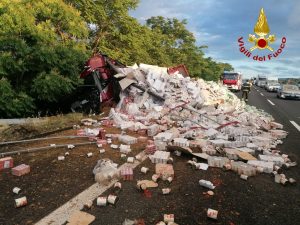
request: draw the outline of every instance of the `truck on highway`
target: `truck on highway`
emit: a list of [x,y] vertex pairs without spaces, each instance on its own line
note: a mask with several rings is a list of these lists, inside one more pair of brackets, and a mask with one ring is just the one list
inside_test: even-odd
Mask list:
[[264,87],[266,85],[267,77],[268,76],[262,75],[258,75],[256,81],[256,85],[259,87]]
[[278,82],[278,77],[268,77],[266,81],[265,88],[267,91],[272,92],[277,92],[277,91],[280,87],[279,80]]
[[222,84],[226,86],[227,86],[228,89],[234,91],[240,91],[242,86],[242,74],[237,72],[224,72],[222,75],[221,80],[222,78]]

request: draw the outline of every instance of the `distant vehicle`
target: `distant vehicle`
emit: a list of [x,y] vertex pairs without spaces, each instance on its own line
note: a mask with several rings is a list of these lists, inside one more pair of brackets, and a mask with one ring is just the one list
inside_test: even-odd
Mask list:
[[256,85],[259,87],[264,87],[266,85],[267,77],[264,75],[258,75],[256,81]]
[[278,78],[276,77],[268,77],[266,81],[265,88],[267,91],[272,92],[277,92],[277,91],[280,87],[280,85],[278,81]]
[[298,87],[295,85],[282,85],[278,91],[277,92],[277,96],[278,98],[287,99],[300,99],[300,92],[299,87]]
[[242,75],[240,73],[232,72],[224,72],[222,75],[222,84],[226,86],[227,86],[228,89],[234,91],[240,91],[242,86]]

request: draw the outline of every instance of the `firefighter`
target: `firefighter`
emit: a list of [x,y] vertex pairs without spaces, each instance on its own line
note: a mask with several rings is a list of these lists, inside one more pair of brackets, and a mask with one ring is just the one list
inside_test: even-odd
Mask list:
[[249,81],[250,80],[246,80],[246,81],[247,82],[243,83],[242,88],[242,101],[243,99],[246,103],[248,100],[248,95],[251,89],[251,85]]

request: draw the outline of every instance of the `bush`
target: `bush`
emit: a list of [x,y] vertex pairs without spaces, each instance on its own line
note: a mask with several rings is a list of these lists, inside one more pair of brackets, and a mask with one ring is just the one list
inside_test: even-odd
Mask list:
[[35,108],[33,98],[32,98],[23,92],[16,93],[7,79],[2,78],[0,81],[0,117],[3,118],[20,117],[24,117],[31,116]]

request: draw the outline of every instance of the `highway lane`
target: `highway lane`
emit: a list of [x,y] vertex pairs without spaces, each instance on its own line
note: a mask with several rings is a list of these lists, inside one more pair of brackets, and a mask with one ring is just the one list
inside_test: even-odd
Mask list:
[[[277,98],[275,93],[268,92],[262,88],[256,87],[258,86],[253,86],[251,91],[249,94],[249,99],[248,104],[254,106],[259,109],[261,109],[273,116],[276,122],[282,123],[284,127],[283,129],[289,133],[286,139],[283,140],[283,145],[279,146],[279,149],[283,152],[290,155],[292,159],[300,163],[300,130],[298,130],[300,123],[300,100],[286,100]],[[300,179],[300,170],[298,165],[298,167],[288,172],[291,175]],[[236,95],[241,98],[241,92]]]
[[[264,109],[266,108],[266,111],[270,110],[269,112],[273,115],[273,113],[278,114],[280,114],[280,118],[281,122],[287,123],[290,127],[292,125],[296,131],[300,132],[299,128],[300,124],[300,101],[298,100],[293,100],[281,99],[277,98],[276,93],[272,92],[268,92],[265,90],[261,88],[257,87],[253,87],[252,91],[253,97],[257,100],[249,104],[251,104],[255,105],[258,98],[258,97],[262,100],[266,100],[268,104],[272,106],[271,111],[269,107],[260,106]],[[272,112],[274,110],[277,112]],[[291,131],[293,130],[292,128]]]

